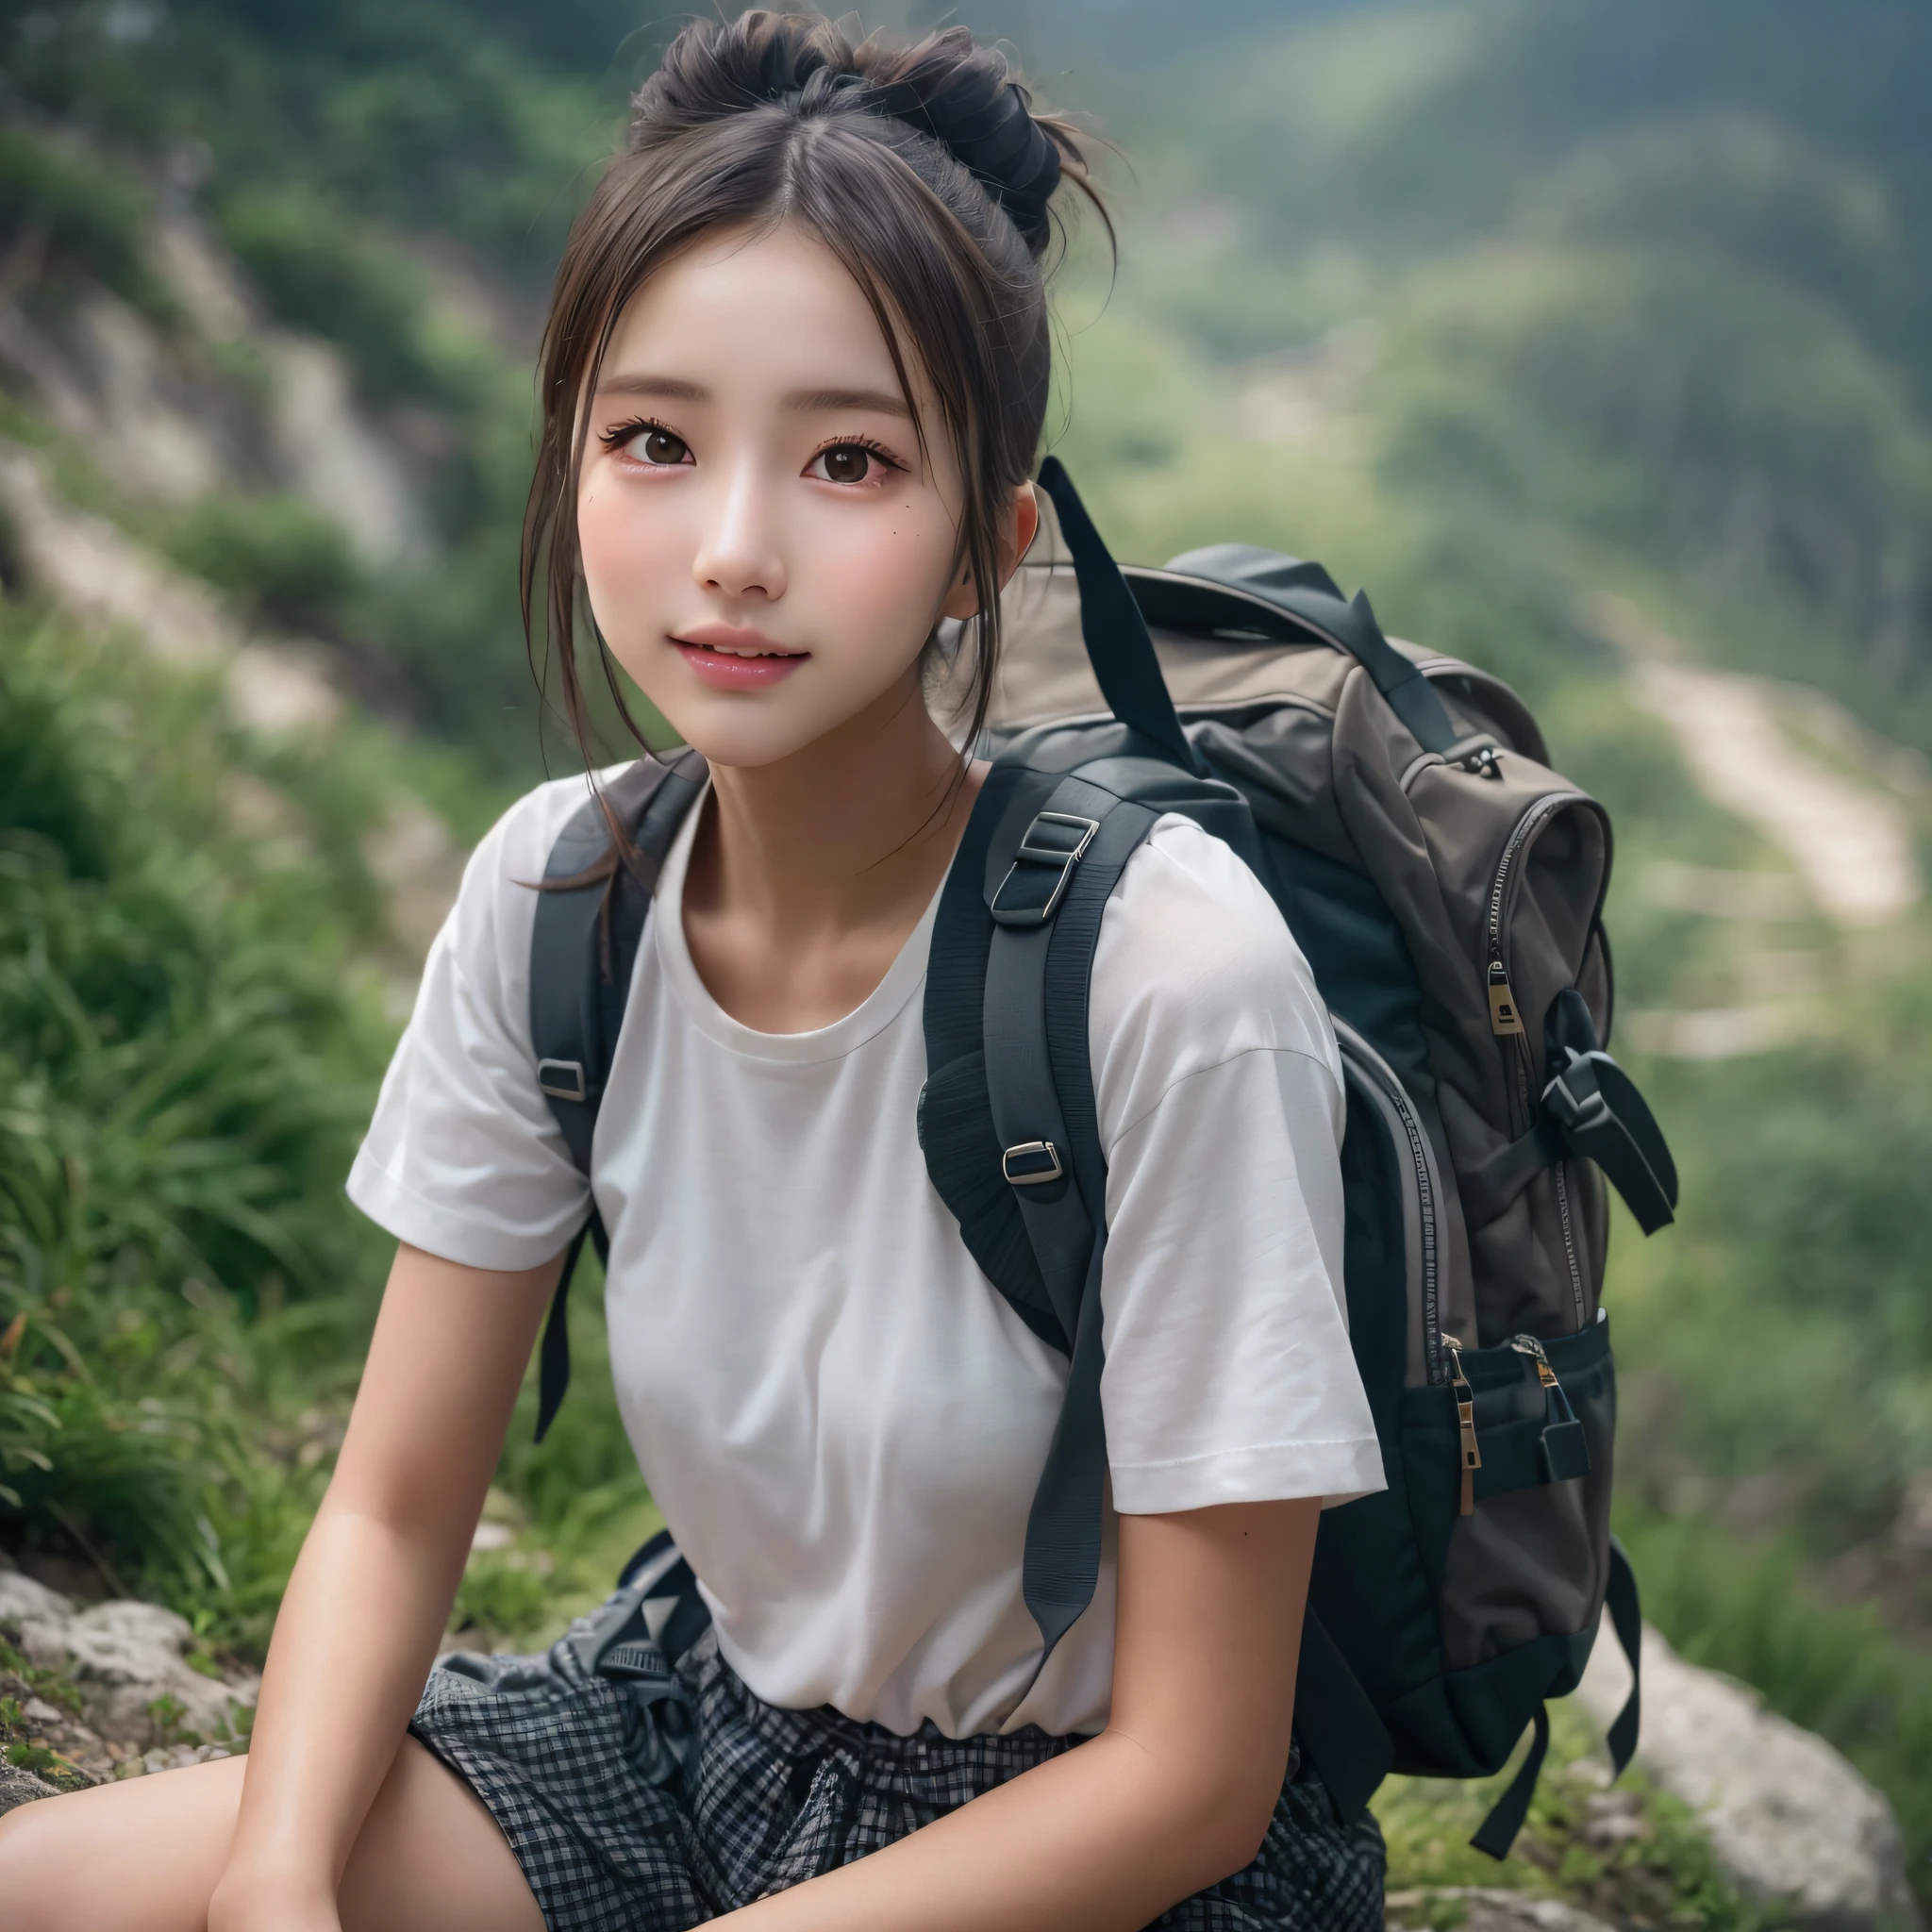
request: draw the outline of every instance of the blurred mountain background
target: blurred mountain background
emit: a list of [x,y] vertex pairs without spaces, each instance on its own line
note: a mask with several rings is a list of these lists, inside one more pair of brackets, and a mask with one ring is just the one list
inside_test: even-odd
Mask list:
[[[1040,95],[1105,133],[1121,258],[1076,222],[1058,298],[1062,357],[1050,432],[1120,555],[1148,561],[1226,538],[1317,556],[1392,629],[1499,671],[1539,709],[1559,766],[1606,800],[1617,823],[1618,1046],[1656,1102],[1685,1174],[1680,1225],[1649,1242],[1619,1224],[1609,1291],[1624,1377],[1620,1520],[1662,1630],[1838,1743],[1894,1799],[1924,1887],[1932,1852],[1932,1314],[1922,1222],[1932,1158],[1932,948],[1922,884],[1932,845],[1932,12],[1915,0],[985,0],[960,18],[1012,43]],[[531,363],[556,253],[671,19],[643,26],[620,0],[119,0],[4,5],[0,46],[0,1542],[71,1581],[165,1596],[219,1649],[255,1654],[339,1438],[384,1258],[339,1185],[463,850],[509,797],[572,754],[541,718],[518,622],[514,559],[531,446]],[[530,1639],[603,1585],[650,1515],[610,1407],[589,1375],[541,1454],[520,1422],[458,1612],[474,1631]],[[925,24],[891,6],[864,25]]]

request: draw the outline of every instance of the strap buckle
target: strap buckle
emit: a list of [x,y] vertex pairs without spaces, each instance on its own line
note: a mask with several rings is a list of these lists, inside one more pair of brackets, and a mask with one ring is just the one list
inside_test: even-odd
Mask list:
[[1051,1141],[1036,1141],[1017,1144],[1003,1151],[1002,1173],[1007,1181],[1016,1187],[1037,1186],[1059,1179],[1065,1172],[1058,1148]]
[[1014,861],[988,907],[996,924],[1011,926],[1038,926],[1052,919],[1077,865],[1100,829],[1098,820],[1055,811],[1041,811],[1031,822],[1017,849]]
[[539,1089],[548,1097],[583,1103],[589,1099],[586,1071],[582,1062],[542,1058],[537,1064]]

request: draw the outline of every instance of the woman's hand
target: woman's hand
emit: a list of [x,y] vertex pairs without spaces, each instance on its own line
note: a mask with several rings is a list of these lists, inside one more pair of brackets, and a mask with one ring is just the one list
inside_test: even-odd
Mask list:
[[207,1932],[343,1932],[333,1888],[326,1880],[304,1882],[277,1873],[257,1873],[231,1864],[208,1904]]

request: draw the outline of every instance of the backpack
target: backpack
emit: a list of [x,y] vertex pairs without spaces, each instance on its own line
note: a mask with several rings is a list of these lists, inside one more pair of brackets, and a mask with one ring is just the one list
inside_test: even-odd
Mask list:
[[[1097,1578],[1107,1458],[1099,1396],[1105,1178],[1088,1052],[1087,985],[1104,908],[1125,864],[1163,812],[1183,812],[1236,849],[1279,904],[1331,1011],[1344,1073],[1345,1292],[1351,1338],[1382,1448],[1387,1491],[1324,1512],[1304,1625],[1294,1719],[1298,1743],[1345,1819],[1358,1814],[1384,1775],[1491,1776],[1534,1727],[1525,1763],[1472,1842],[1502,1858],[1525,1817],[1549,1739],[1545,1701],[1575,1690],[1606,1608],[1635,1671],[1640,1627],[1636,1582],[1608,1527],[1616,1397],[1603,1285],[1608,1179],[1647,1234],[1672,1220],[1677,1176],[1650,1109],[1607,1051],[1613,985],[1601,916],[1612,849],[1604,808],[1557,774],[1527,708],[1488,673],[1385,638],[1363,593],[1347,601],[1320,565],[1241,544],[1191,552],[1159,571],[1116,566],[1057,459],[1040,476],[1058,521],[1004,594],[1008,651],[983,753],[993,760],[940,897],[923,1008],[928,1070],[916,1123],[930,1178],[984,1274],[1031,1328],[1071,1360],[1065,1400],[1028,1521],[1023,1588],[1048,1651],[1090,1603]],[[531,947],[531,1017],[539,1079],[577,1166],[588,1174],[591,1139],[657,872],[706,772],[689,751],[637,759],[574,816],[552,850]],[[591,1645],[622,1659],[668,1619],[694,1629],[691,1574],[663,1535],[634,1557]],[[548,1427],[568,1378],[565,1268],[541,1347],[539,1436]],[[1635,1751],[1636,1688],[1607,1739],[1618,1773]]]

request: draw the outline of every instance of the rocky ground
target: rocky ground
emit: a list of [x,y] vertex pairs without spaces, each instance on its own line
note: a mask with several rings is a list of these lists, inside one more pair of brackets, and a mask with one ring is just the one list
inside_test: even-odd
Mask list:
[[123,1599],[86,1604],[19,1571],[0,1556],[0,1811],[57,1791],[193,1763],[242,1749],[259,1679],[251,1671],[203,1651],[185,1620],[159,1606]]
[[[1507,1865],[1491,1869],[1461,1847],[1486,1799],[1479,1790],[1394,1780],[1376,1803],[1391,1845],[1391,1932],[1462,1926],[1465,1932],[1648,1932],[1649,1927],[1805,1928],[1805,1932],[1917,1932],[1897,1827],[1884,1798],[1824,1742],[1767,1712],[1749,1689],[1686,1663],[1646,1632],[1644,1727],[1639,1775],[1611,1790],[1597,1749],[1598,1727],[1621,1704],[1624,1687],[1606,1645],[1579,1699],[1558,1714],[1557,1738],[1531,1821]],[[120,1599],[86,1602],[88,1578],[49,1569],[28,1575],[0,1555],[0,1812],[56,1792],[205,1760],[243,1749],[259,1679],[242,1665],[206,1652],[183,1619],[160,1606]]]

